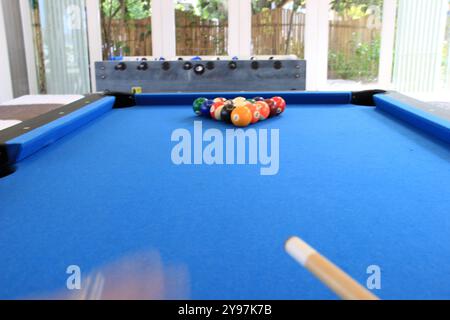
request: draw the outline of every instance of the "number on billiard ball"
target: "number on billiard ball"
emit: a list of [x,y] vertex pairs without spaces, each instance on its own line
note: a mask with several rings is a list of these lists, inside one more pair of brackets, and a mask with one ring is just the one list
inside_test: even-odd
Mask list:
[[232,111],[231,115],[231,119],[233,124],[238,127],[246,127],[251,123],[253,118],[252,114],[250,110],[247,106],[238,106]]

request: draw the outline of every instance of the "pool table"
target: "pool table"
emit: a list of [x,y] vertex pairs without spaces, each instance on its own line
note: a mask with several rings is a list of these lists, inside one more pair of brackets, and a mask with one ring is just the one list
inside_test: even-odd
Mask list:
[[[0,154],[2,174],[0,185],[0,298],[13,299],[37,296],[65,288],[67,266],[76,265],[86,272],[126,256],[152,249],[158,252],[164,265],[182,266],[189,277],[188,299],[336,299],[335,295],[287,255],[282,246],[291,235],[299,236],[361,283],[366,284],[369,266],[378,266],[381,271],[381,287],[372,291],[382,299],[450,299],[450,122],[417,108],[418,102],[399,93],[379,91],[363,92],[265,92],[251,93],[95,94],[0,132]],[[289,106],[281,116],[262,121],[238,131],[230,124],[196,116],[191,109],[196,97],[283,96]],[[238,155],[237,139],[244,135],[244,158],[233,162],[233,147]],[[249,141],[256,136],[259,153],[255,155]],[[272,155],[272,170],[260,157]],[[236,142],[229,150],[227,138]],[[183,139],[186,149],[178,149]]]

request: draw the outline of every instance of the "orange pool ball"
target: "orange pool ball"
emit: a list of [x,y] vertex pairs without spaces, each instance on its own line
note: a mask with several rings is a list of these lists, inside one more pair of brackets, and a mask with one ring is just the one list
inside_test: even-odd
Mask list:
[[270,117],[270,113],[271,111],[269,105],[264,101],[257,101],[255,104],[258,110],[260,115],[259,120],[262,121],[263,121],[269,118]]
[[238,127],[247,127],[251,122],[253,118],[252,114],[249,108],[245,106],[239,106],[234,109],[231,115],[231,119],[233,124]]
[[258,122],[260,119],[260,113],[257,106],[255,104],[251,104],[247,107],[250,109],[252,115],[252,119],[251,123],[253,124]]

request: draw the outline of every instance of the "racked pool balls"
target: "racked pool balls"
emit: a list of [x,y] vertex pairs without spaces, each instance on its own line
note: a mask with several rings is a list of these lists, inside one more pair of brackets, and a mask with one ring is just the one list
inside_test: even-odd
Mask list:
[[233,111],[235,108],[233,104],[226,103],[223,107],[221,111],[221,120],[227,123],[231,123],[231,115]]
[[253,117],[251,112],[249,108],[245,106],[239,106],[234,109],[231,114],[231,120],[234,125],[238,127],[247,127],[251,122]]
[[195,114],[197,115],[201,115],[201,107],[203,104],[207,99],[203,97],[199,97],[201,98],[197,98],[193,103],[193,109]]
[[269,118],[270,116],[270,108],[268,104],[264,101],[257,101],[255,104],[259,112],[260,116],[260,121],[263,121]]
[[223,107],[224,103],[223,101],[216,101],[218,102],[214,102],[210,109],[210,114],[211,118],[216,119],[217,119],[215,115],[216,114],[216,110],[220,107]]
[[278,114],[282,114],[285,111],[286,107],[286,103],[284,99],[280,97],[273,97],[272,99],[275,103],[278,109],[278,111],[277,109]]
[[214,104],[213,100],[208,100],[204,101],[200,108],[201,115],[204,116],[209,117],[210,115],[210,110],[213,104]]

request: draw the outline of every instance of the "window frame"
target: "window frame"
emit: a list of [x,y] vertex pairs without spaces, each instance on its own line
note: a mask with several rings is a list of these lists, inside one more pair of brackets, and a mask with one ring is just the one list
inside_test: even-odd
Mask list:
[[[329,26],[328,16],[330,8],[329,0],[306,0],[305,45],[305,58],[307,62],[307,90],[324,90],[329,89],[327,84],[328,70]],[[176,58],[175,4],[173,0],[152,0],[152,46],[153,56],[157,57]],[[252,29],[252,19],[251,0],[228,0],[229,31],[228,36],[228,56],[250,57],[251,53]],[[379,85],[383,88],[389,88],[392,81],[392,70],[397,4],[397,0],[384,0],[383,11],[383,19],[380,56]],[[88,30],[89,54],[91,73],[91,86],[95,92],[95,77],[94,62],[102,60],[102,52],[100,10],[100,2],[88,0],[86,6]],[[36,74],[33,68],[34,62],[34,55],[31,35],[25,39],[26,45],[26,52],[29,74],[30,88],[36,88]],[[22,6],[24,30],[28,30],[31,26],[31,18],[27,12],[28,0],[20,0]]]

